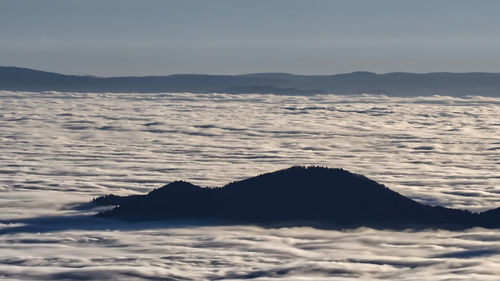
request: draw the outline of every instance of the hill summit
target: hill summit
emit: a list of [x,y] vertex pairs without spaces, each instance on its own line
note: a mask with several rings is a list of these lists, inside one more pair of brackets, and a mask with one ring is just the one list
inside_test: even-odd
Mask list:
[[275,223],[316,222],[343,227],[365,226],[395,228],[418,227],[500,227],[500,208],[480,213],[472,213],[468,211],[421,204],[398,193],[364,176],[340,169],[295,166],[289,168],[230,183],[222,187],[212,188],[203,188],[184,181],[176,181],[143,195],[122,196],[108,195],[94,199],[93,203],[99,205],[113,205],[113,209],[99,213],[98,216],[132,220],[182,219],[217,219],[231,223]]

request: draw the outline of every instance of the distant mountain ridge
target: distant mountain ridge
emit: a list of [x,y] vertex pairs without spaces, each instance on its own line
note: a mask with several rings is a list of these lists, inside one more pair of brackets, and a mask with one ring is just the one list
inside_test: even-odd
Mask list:
[[455,73],[441,72],[421,74],[398,72],[383,74],[379,74],[368,72],[357,72],[333,75],[297,75],[285,73],[262,73],[234,75],[179,74],[164,76],[152,76],[106,77],[67,75],[24,68],[0,66],[0,90],[23,91],[97,92],[128,92],[149,93],[168,92],[219,93],[229,93],[233,94],[246,93],[305,95],[330,93],[337,94],[360,94],[364,93],[381,94],[392,96],[423,96],[436,94],[454,96],[478,95],[500,97],[500,73],[483,73],[479,72],[465,73]]
[[92,201],[95,205],[115,206],[113,209],[99,213],[97,216],[132,220],[185,219],[216,219],[232,223],[275,223],[314,222],[343,227],[351,227],[366,226],[382,228],[418,228],[422,227],[449,228],[463,228],[479,226],[493,228],[500,228],[500,208],[480,213],[472,213],[468,211],[421,204],[363,176],[351,173],[345,170],[319,167],[306,167],[296,166],[289,168],[230,183],[220,188],[203,188],[184,181],[176,181],[143,195],[122,196],[110,195],[99,197]]

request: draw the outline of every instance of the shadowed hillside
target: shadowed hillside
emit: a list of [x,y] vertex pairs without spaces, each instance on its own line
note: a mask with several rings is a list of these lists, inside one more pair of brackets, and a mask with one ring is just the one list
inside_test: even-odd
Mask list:
[[436,94],[454,96],[476,95],[500,97],[500,73],[429,73],[423,74],[399,72],[395,73],[379,74],[368,72],[357,72],[333,75],[296,75],[284,73],[263,73],[239,75],[218,75],[182,74],[163,76],[122,77],[105,77],[66,75],[29,69],[13,67],[0,67],[0,90],[27,91],[110,92],[123,92],[156,93],[160,92],[227,93],[235,94],[248,93],[283,94],[290,95],[306,95],[326,93],[343,94],[383,94],[391,96],[423,96]]
[[474,214],[469,211],[424,205],[401,195],[370,179],[344,170],[318,167],[292,167],[286,169],[231,183],[219,188],[204,188],[182,181],[177,181],[156,189],[145,195],[122,196],[108,195],[94,199],[93,203],[99,205],[112,205],[117,207],[100,213],[97,216],[134,220],[179,219],[218,219],[231,223],[237,222],[274,223],[315,222],[344,227],[366,226],[395,228],[414,227],[500,227],[500,209],[491,210],[480,214]]

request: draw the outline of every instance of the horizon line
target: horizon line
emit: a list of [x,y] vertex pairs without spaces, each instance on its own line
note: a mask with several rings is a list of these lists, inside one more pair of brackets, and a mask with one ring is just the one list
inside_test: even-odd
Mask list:
[[233,74],[219,74],[197,73],[175,73],[171,74],[135,75],[104,76],[89,74],[75,74],[51,71],[38,69],[34,68],[10,65],[5,65],[7,66],[0,65],[0,68],[11,68],[35,71],[61,75],[68,76],[93,77],[94,78],[120,78],[143,77],[158,77],[177,76],[188,75],[211,76],[237,76],[260,75],[266,74],[267,75],[281,75],[304,76],[312,77],[317,76],[332,76],[350,74],[359,73],[363,73],[379,75],[398,74],[415,74],[419,75],[434,74],[500,74],[500,72],[490,72],[480,71],[460,72],[446,71],[424,72],[414,72],[400,71],[388,72],[380,73],[371,71],[361,70],[331,74],[301,74],[286,72],[257,72]]

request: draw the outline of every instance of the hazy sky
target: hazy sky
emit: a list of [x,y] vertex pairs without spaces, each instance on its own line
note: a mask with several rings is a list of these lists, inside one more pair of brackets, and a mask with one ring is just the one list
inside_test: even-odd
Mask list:
[[137,75],[187,73],[233,74],[259,72],[287,72],[303,74],[330,74],[362,70],[378,72],[408,71],[415,72],[450,71],[456,72],[475,71],[500,72],[500,1],[460,0],[438,0],[420,1],[388,0],[302,1],[286,0],[240,1],[236,0],[218,1],[198,0],[160,1],[98,0],[48,0],[42,1],[0,0],[0,65],[12,65],[66,73],[104,75]]

